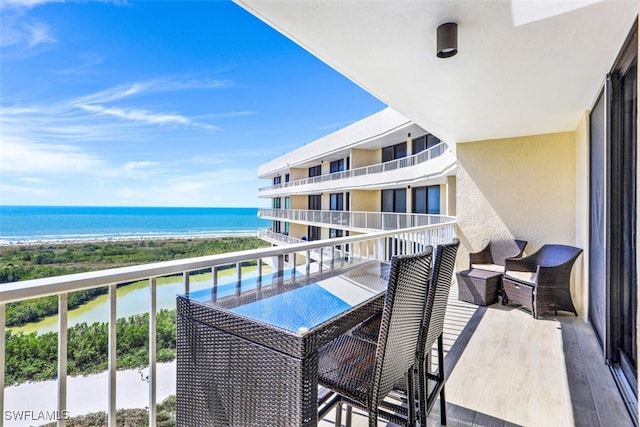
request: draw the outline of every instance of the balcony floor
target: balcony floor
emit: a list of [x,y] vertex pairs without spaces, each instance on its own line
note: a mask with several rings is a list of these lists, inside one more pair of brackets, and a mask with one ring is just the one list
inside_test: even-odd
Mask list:
[[[610,372],[604,362],[593,331],[587,323],[570,313],[560,312],[556,316],[551,312],[536,320],[526,311],[514,305],[506,306],[497,303],[489,307],[481,307],[458,301],[458,291],[455,283],[451,290],[445,328],[445,363],[448,374],[446,387],[447,401],[447,426],[633,426]],[[367,426],[367,419],[362,412],[354,410],[353,426]],[[439,425],[439,402],[435,403],[428,425]],[[333,413],[319,423],[319,426],[333,426]],[[379,426],[394,426],[385,422],[379,422]]]

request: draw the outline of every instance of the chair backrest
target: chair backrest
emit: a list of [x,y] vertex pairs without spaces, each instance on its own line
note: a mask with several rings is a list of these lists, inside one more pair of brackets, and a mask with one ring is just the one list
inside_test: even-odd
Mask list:
[[579,248],[571,246],[554,244],[546,244],[541,247],[536,254],[536,264],[542,266],[551,267],[575,261],[579,255],[584,251]]
[[420,360],[429,352],[436,340],[443,332],[445,315],[450,289],[452,283],[455,261],[460,242],[456,237],[452,242],[447,244],[438,245],[435,252],[433,264],[433,273],[430,282],[427,301],[421,334],[418,346]]
[[490,247],[489,247],[494,264],[505,266],[505,258],[517,257],[521,256],[527,243],[526,241],[510,239],[505,239],[501,240],[494,240],[490,241]]
[[397,380],[401,378],[415,362],[416,352],[424,310],[426,304],[428,284],[430,276],[433,247],[429,246],[421,254],[399,256],[392,259],[389,283],[386,294],[379,330],[373,383],[371,391],[369,406],[372,408],[377,406],[393,387]]

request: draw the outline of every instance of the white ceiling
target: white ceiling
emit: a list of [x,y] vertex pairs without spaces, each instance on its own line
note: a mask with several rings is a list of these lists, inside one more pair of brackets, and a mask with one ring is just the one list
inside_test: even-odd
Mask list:
[[[575,130],[584,111],[590,108],[638,13],[638,0],[597,1],[507,0],[489,1],[457,0],[348,1],[326,0],[234,0],[240,5],[284,34],[390,106],[432,133],[449,143]],[[458,25],[458,54],[447,60],[435,56],[435,36],[437,25],[455,21]]]

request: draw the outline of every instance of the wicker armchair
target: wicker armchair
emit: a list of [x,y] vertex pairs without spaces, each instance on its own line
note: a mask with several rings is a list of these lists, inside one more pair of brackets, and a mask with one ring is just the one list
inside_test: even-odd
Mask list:
[[[423,425],[426,425],[426,418],[439,394],[440,398],[440,408],[441,424],[446,425],[446,403],[444,386],[446,382],[444,367],[443,334],[445,314],[455,266],[455,261],[460,242],[456,237],[451,243],[436,246],[427,302],[418,347],[416,365],[418,372],[417,380],[419,396],[419,419]],[[374,316],[352,331],[354,335],[363,339],[371,341],[377,339],[380,322],[380,316]],[[429,372],[427,364],[429,355],[437,340],[438,369],[436,373]],[[404,412],[402,408],[383,402],[383,407],[399,412]],[[434,381],[434,386],[429,394],[427,381]],[[398,390],[406,395],[406,390]]]
[[582,253],[582,249],[570,246],[560,245],[545,245],[536,252],[520,259],[506,259],[506,269],[503,279],[503,303],[513,302],[518,303],[531,311],[534,318],[538,318],[539,314],[553,310],[557,315],[557,310],[570,311],[577,315],[570,293],[570,277],[573,265],[578,257]]
[[[321,349],[319,353],[318,374],[319,384],[337,393],[337,397],[325,405],[325,409],[343,403],[366,410],[369,414],[369,427],[377,426],[377,416],[397,422],[397,417],[379,407],[382,401],[393,388],[397,381],[406,378],[409,398],[407,426],[415,419],[415,392],[413,386],[413,375],[405,375],[413,370],[427,296],[428,284],[431,268],[432,248],[428,247],[427,251],[417,255],[408,255],[396,257],[392,261],[389,283],[383,308],[377,344],[346,334],[341,336]],[[348,417],[347,426],[351,423]]]
[[470,262],[470,268],[493,271],[503,273],[505,269],[505,260],[508,258],[518,258],[522,256],[524,249],[527,245],[527,241],[510,239],[501,239],[499,240],[492,240],[479,252],[469,254]]

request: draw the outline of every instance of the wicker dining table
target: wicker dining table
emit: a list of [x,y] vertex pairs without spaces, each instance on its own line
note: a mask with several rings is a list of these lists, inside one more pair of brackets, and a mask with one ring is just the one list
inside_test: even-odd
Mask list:
[[182,427],[203,426],[315,426],[318,422],[318,349],[381,310],[388,281],[389,264],[376,261],[365,261],[310,275],[289,273],[250,278],[177,297],[177,425]]

